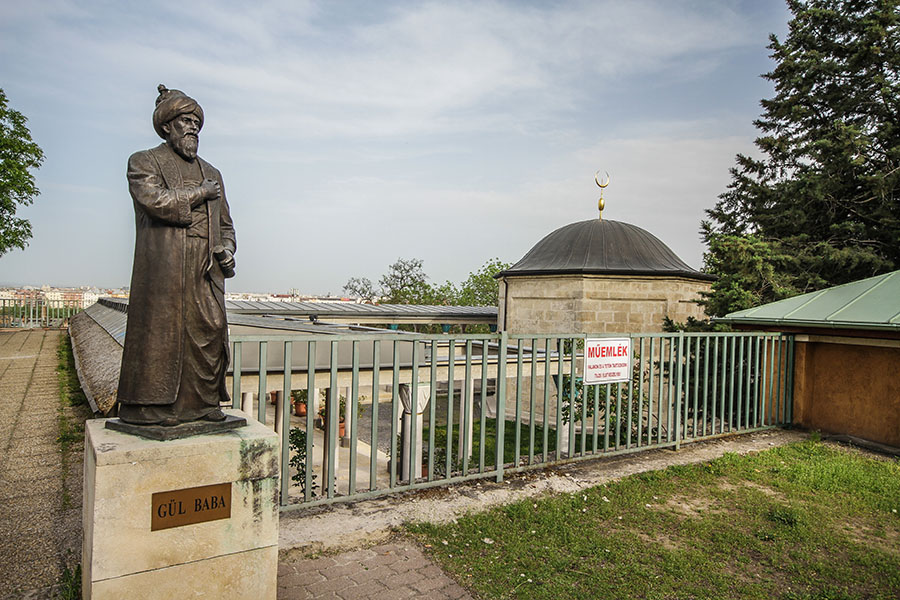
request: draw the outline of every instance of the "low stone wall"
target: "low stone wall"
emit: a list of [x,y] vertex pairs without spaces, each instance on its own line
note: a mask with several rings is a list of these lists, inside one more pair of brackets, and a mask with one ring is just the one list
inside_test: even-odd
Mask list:
[[80,383],[93,411],[109,416],[115,404],[123,347],[85,311],[72,317],[69,328]]

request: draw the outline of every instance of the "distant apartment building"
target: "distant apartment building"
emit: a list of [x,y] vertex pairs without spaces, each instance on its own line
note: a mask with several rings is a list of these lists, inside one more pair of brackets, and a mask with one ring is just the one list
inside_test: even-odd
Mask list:
[[101,296],[98,292],[94,291],[84,291],[83,294],[83,303],[84,309],[94,304],[98,301]]

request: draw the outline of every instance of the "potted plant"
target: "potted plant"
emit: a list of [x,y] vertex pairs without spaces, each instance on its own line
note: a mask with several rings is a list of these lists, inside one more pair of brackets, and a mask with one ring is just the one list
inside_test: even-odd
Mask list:
[[301,417],[307,416],[307,405],[308,393],[306,389],[291,390],[291,397],[295,415]]

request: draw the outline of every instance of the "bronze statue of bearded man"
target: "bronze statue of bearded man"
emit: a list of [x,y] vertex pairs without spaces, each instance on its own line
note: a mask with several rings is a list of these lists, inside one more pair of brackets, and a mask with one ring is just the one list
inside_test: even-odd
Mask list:
[[197,420],[221,421],[226,418],[219,404],[230,401],[224,383],[229,356],[224,294],[226,278],[234,275],[235,234],[220,172],[197,155],[199,133],[205,119],[200,104],[180,91],[159,86],[152,126],[165,141],[157,147],[133,154],[128,160],[127,177],[136,217],[136,240],[128,310],[127,328],[117,396],[119,418],[126,423],[170,426]]

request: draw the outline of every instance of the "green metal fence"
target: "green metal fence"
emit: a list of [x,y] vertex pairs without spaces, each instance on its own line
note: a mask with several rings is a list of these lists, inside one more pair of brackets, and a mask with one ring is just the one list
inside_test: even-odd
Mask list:
[[69,318],[84,309],[81,301],[69,300],[50,300],[40,297],[33,298],[6,298],[0,299],[0,328],[66,328]]
[[[502,482],[504,474],[589,458],[680,445],[699,440],[779,426],[791,422],[793,336],[767,333],[695,333],[615,335],[632,339],[631,378],[623,383],[596,385],[583,384],[584,336],[490,334],[486,335],[425,335],[387,333],[303,336],[232,336],[233,356],[231,387],[235,407],[253,411],[256,418],[281,432],[281,503],[284,510],[356,499],[486,477]],[[293,415],[291,398],[307,400],[306,416]]]

